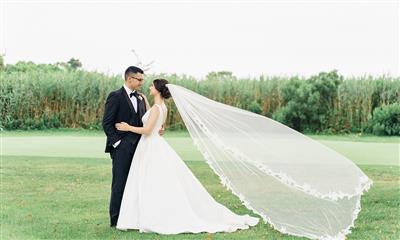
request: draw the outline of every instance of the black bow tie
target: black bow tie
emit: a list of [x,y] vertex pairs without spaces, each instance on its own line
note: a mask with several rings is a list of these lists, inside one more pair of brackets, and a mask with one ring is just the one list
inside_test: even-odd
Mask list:
[[130,99],[132,96],[136,96],[134,97],[138,98],[138,94],[136,90],[135,92],[131,92],[130,95]]

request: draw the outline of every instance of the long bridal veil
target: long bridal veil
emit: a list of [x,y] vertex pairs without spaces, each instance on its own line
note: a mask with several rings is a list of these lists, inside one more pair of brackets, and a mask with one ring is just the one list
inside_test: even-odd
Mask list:
[[361,208],[360,199],[363,192],[368,190],[372,182],[352,161],[314,140],[272,119],[211,100],[185,88],[174,84],[168,84],[172,97],[193,141],[215,173],[219,176],[221,183],[238,196],[244,205],[259,215],[276,229],[283,233],[315,239],[345,239],[345,235],[349,233]]

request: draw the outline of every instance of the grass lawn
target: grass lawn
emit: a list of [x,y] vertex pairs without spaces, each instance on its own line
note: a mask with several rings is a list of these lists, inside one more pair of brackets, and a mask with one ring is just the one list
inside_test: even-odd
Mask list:
[[[102,131],[85,131],[63,130],[55,131],[3,132],[1,139],[1,239],[247,239],[302,239],[281,234],[262,222],[252,228],[231,233],[201,234],[183,234],[166,236],[150,233],[139,233],[135,231],[123,232],[108,228],[108,208],[111,178],[111,162],[108,156],[103,153],[105,140]],[[373,187],[362,198],[362,210],[356,222],[356,227],[347,239],[400,239],[400,193],[399,138],[391,138],[368,136],[326,136],[314,135],[313,138],[333,148],[353,160],[374,182]],[[220,185],[218,179],[193,146],[187,133],[175,133],[167,132],[165,136],[174,148],[215,199],[239,214],[255,214],[245,208],[236,197]]]

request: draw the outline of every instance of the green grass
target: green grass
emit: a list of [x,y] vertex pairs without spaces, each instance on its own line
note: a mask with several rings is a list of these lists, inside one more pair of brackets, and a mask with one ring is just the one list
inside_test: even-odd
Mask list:
[[[105,137],[103,130],[96,130],[65,128],[61,128],[59,129],[35,130],[4,130],[0,131],[0,134],[5,137],[12,137],[21,136],[25,137],[32,136],[79,136],[86,137],[90,136]],[[400,136],[379,136],[367,134],[345,134],[337,135],[315,134],[306,134],[306,135],[318,140],[327,140],[346,141],[369,142],[385,142],[400,143]],[[188,132],[184,131],[166,131],[165,136],[170,137],[189,137]]]
[[[1,153],[4,155],[25,156],[73,157],[84,157],[109,158],[108,154],[104,154],[105,137],[104,133],[100,131],[96,131],[73,129],[63,129],[54,131],[10,131],[2,132],[2,149]],[[397,165],[399,165],[399,147],[400,137],[358,136],[360,135],[310,135],[309,136],[333,149],[349,158],[358,164]],[[174,132],[166,131],[165,138],[180,155],[182,158],[194,161],[204,159],[191,142],[192,141],[187,132]]]
[[[165,236],[152,233],[139,233],[135,231],[123,232],[108,228],[108,208],[111,178],[111,162],[107,155],[103,153],[104,138],[100,132],[50,131],[46,132],[13,132],[2,135],[1,176],[1,239],[244,239],[302,239],[281,234],[271,228],[268,224],[260,223],[254,227],[232,233],[200,234],[184,234]],[[356,222],[356,227],[347,239],[400,239],[400,186],[400,169],[397,162],[382,153],[375,154],[373,146],[378,148],[397,143],[373,138],[364,142],[348,141],[342,136],[322,136],[321,142],[335,143],[342,152],[350,144],[366,143],[374,145],[362,145],[358,148],[348,150],[348,154],[359,157],[373,155],[365,164],[357,164],[374,182],[373,187],[362,198],[362,210]],[[199,155],[190,143],[187,133],[166,133],[166,138],[182,157],[190,168],[216,200],[222,203],[238,214],[254,214],[243,206],[238,198],[220,185],[217,177]],[[79,145],[88,144],[91,151],[101,151],[98,157],[90,156],[86,150],[78,149],[69,155],[64,154],[76,145],[77,140]],[[57,149],[49,148],[47,152],[34,149],[43,144]],[[54,156],[59,151],[63,152],[58,156]],[[63,138],[65,142],[59,146]],[[397,150],[390,153],[398,154]],[[38,144],[38,139],[43,139]]]

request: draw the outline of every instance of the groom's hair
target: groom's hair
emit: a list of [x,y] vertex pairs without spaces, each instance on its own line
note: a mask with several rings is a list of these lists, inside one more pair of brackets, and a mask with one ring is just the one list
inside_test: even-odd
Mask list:
[[134,74],[139,73],[144,74],[143,70],[135,66],[130,66],[125,70],[125,74],[124,76],[126,81],[127,79],[130,74]]

